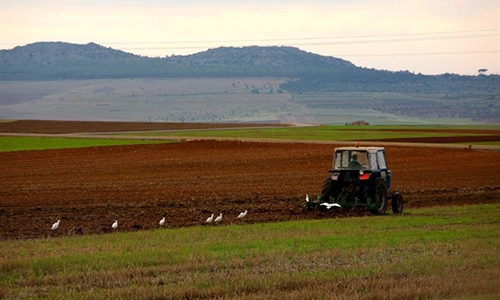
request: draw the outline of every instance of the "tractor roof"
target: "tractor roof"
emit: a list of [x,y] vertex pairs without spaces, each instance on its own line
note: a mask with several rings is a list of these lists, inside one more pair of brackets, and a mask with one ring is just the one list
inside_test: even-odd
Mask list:
[[375,153],[379,151],[383,151],[384,149],[384,147],[355,147],[352,146],[348,147],[339,147],[334,150],[337,151],[366,151],[370,153]]

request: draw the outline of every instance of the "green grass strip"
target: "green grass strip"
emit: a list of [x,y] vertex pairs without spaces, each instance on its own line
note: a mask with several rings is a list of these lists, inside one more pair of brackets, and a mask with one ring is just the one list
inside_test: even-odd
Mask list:
[[[203,137],[224,138],[243,138],[266,139],[299,140],[340,141],[355,141],[398,138],[446,137],[455,136],[474,136],[474,134],[456,132],[458,133],[428,132],[419,132],[418,129],[431,129],[435,127],[388,126],[359,127],[337,126],[311,126],[309,127],[275,128],[265,129],[240,129],[218,130],[211,130],[164,132],[136,133],[124,135],[151,136]],[[400,130],[398,129],[415,130],[414,132],[388,131],[389,130]],[[436,127],[440,129],[446,129],[442,127]]]
[[96,139],[90,138],[71,138],[49,137],[22,137],[0,136],[0,152],[30,150],[40,150],[53,149],[70,148],[93,147],[106,146],[123,145],[146,144],[166,143],[172,141],[162,140],[148,140],[126,139],[104,139],[100,138]]
[[338,293],[340,298],[361,298],[382,299],[388,295],[388,287],[401,298],[409,299],[446,298],[468,295],[500,294],[497,281],[500,270],[500,258],[497,254],[500,246],[500,204],[407,210],[401,217],[394,215],[300,221],[246,225],[202,226],[178,229],[163,229],[135,232],[35,240],[5,241],[0,242],[0,287],[4,287],[4,297],[17,298],[21,295],[31,298],[44,297],[69,298],[73,299],[123,297],[134,299],[145,298],[238,298],[251,295],[255,298],[282,298],[292,292],[305,298],[329,298],[327,291]]

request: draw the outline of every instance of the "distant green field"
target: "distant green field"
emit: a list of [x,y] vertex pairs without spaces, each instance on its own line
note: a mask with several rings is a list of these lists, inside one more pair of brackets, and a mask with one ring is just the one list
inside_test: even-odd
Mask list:
[[103,139],[81,138],[71,138],[49,137],[24,137],[0,136],[0,152],[12,151],[31,150],[57,149],[66,148],[96,147],[101,146],[126,145],[139,144],[167,143],[172,141],[162,140],[149,140],[115,139]]
[[[436,132],[419,132],[420,129],[431,130],[447,129],[456,130],[469,129],[498,130],[498,127],[492,126],[374,126],[360,127],[338,126],[312,126],[308,127],[294,127],[263,129],[239,129],[217,130],[208,130],[167,132],[135,133],[131,135],[155,137],[153,136],[199,137],[230,138],[272,139],[295,140],[341,141],[358,141],[379,139],[402,138],[441,137],[458,136],[473,136],[477,134],[455,132],[450,133]],[[399,132],[395,130],[412,130],[414,131]],[[493,142],[485,144],[494,145],[500,144]]]
[[[89,299],[284,299],[289,297],[299,299],[500,299],[498,280],[500,273],[500,204],[455,207],[439,207],[409,210],[399,216],[393,215],[351,218],[329,218],[318,220],[219,226],[199,226],[177,229],[161,229],[146,231],[31,240],[0,240],[0,298],[15,299],[26,298]],[[60,228],[65,226],[63,219]]]
[[[154,141],[154,137],[186,137],[195,138],[199,137],[210,138],[261,139],[323,141],[357,141],[381,139],[461,136],[469,136],[475,134],[455,132],[457,133],[426,132],[418,131],[422,129],[429,130],[449,129],[457,130],[499,130],[499,126],[375,126],[359,127],[337,126],[309,126],[307,127],[282,127],[263,129],[244,129],[210,130],[166,131],[122,133],[123,139],[89,138],[36,137],[0,137],[0,151],[40,150],[48,149],[90,147],[120,145],[161,143],[172,142],[164,139]],[[500,142],[482,142],[480,143],[465,143],[467,144],[500,146]],[[127,139],[127,136],[141,136],[146,139]],[[402,132],[387,130],[414,130]],[[101,137],[106,136],[102,133]]]

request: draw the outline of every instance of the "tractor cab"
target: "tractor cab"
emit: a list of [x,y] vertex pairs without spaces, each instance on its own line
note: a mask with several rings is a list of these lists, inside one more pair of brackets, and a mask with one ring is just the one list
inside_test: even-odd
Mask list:
[[[354,147],[341,147],[335,149],[333,164],[333,168],[329,172],[334,175],[339,173],[343,170],[349,170],[349,172],[342,172],[348,174],[359,174],[359,180],[366,180],[381,177],[389,190],[390,186],[391,173],[387,166],[384,148],[382,147],[362,147],[356,146]],[[356,170],[359,172],[351,172]]]

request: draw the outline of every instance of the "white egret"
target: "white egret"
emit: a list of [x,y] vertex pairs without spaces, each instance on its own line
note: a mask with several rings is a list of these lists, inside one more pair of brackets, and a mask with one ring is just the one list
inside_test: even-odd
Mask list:
[[221,212],[218,217],[213,221],[216,222],[220,222],[222,219],[223,215]]
[[306,195],[306,202],[310,202],[310,199],[308,195]]
[[164,217],[159,221],[159,225],[161,226],[164,226],[165,224],[165,217]]
[[237,218],[242,219],[240,218],[244,218],[247,214],[247,210],[245,210],[245,211],[240,213]]
[[112,228],[115,229],[118,227],[118,222],[116,219],[115,221],[112,225]]
[[53,223],[52,228],[52,230],[56,230],[59,226],[60,220],[56,221],[58,222]]
[[341,206],[340,204],[336,203],[330,204],[325,202],[320,204],[321,206],[325,206],[328,210],[329,209],[333,207],[337,207],[340,208]]
[[214,215],[213,213],[210,217],[209,216],[205,222],[206,223],[211,223],[213,221]]

